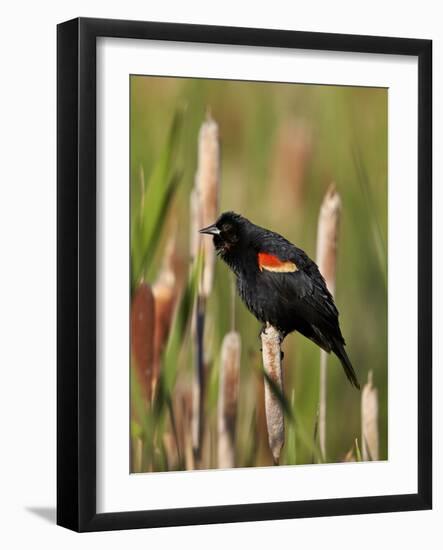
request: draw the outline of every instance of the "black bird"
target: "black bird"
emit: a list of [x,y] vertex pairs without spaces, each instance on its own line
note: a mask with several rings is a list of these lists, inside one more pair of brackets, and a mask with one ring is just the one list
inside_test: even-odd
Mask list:
[[328,353],[333,352],[340,360],[348,379],[356,388],[360,388],[355,372],[344,348],[345,344],[339,325],[339,314],[333,299],[317,266],[303,251],[275,232],[259,227],[240,215],[233,212],[224,212],[214,224],[200,230],[200,233],[212,235],[215,248],[217,253],[235,274],[239,295],[253,315],[263,324],[270,323],[280,332],[282,340],[291,332],[297,331],[315,343]]

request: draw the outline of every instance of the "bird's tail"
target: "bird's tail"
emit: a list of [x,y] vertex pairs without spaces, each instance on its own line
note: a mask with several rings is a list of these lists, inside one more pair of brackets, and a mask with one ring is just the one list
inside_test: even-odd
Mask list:
[[357,378],[356,374],[342,343],[337,341],[333,350],[334,352],[340,360],[346,375],[351,384],[355,387],[360,390],[360,385]]

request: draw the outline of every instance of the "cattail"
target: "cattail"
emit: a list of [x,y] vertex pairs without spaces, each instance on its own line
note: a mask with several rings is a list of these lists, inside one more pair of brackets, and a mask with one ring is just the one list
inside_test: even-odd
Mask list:
[[239,388],[240,368],[241,344],[240,336],[238,332],[232,331],[224,336],[221,351],[220,380],[219,385],[218,414],[218,468],[233,468],[235,465],[235,438]]
[[153,371],[154,345],[155,317],[155,306],[154,297],[151,288],[146,282],[142,281],[136,289],[134,295],[131,308],[131,350],[135,365],[134,370],[143,400],[146,406],[151,399],[152,393]]
[[371,370],[368,375],[368,381],[363,388],[361,397],[362,445],[362,458],[366,461],[370,460],[377,461],[379,458],[379,444],[378,421],[378,393],[377,389],[373,384],[373,374]]
[[261,334],[263,365],[265,372],[275,388],[272,387],[266,378],[265,381],[265,405],[266,419],[268,434],[268,440],[275,464],[279,464],[280,455],[284,442],[284,412],[281,400],[276,394],[275,387],[278,390],[283,393],[283,374],[281,360],[281,336],[278,330],[268,323]]
[[[192,426],[194,458],[197,466],[201,466],[204,425],[204,410],[206,379],[206,372],[204,351],[203,347],[206,309],[206,302],[211,293],[213,285],[215,262],[215,251],[211,239],[206,239],[194,241],[195,236],[191,234],[191,257],[196,255],[196,249],[201,248],[203,252],[203,270],[199,288],[193,323],[193,328],[195,339],[195,356],[196,360],[193,390],[193,413]],[[193,231],[197,222],[203,227],[214,223],[218,214],[218,203],[220,179],[220,149],[218,129],[217,123],[208,115],[206,121],[201,125],[198,141],[198,160],[194,194],[191,198],[191,227]]]
[[154,340],[152,388],[154,394],[159,375],[161,355],[167,342],[172,321],[177,295],[178,278],[177,273],[178,269],[177,246],[177,241],[175,233],[167,242],[161,270],[157,279],[152,288],[152,292],[155,300],[155,323]]
[[[198,217],[203,228],[215,222],[218,214],[219,191],[220,179],[220,150],[218,126],[216,122],[209,116],[202,125],[199,132],[198,153],[198,164],[195,185],[196,183],[197,196],[199,207]],[[204,255],[204,264],[200,294],[207,298],[210,294],[212,289],[213,283],[215,259],[215,251],[211,239],[203,239],[202,243]]]
[[[335,184],[331,184],[327,190],[321,206],[318,223],[317,244],[317,261],[319,269],[326,282],[327,287],[332,294],[334,294],[335,288],[337,252],[337,245],[341,206],[341,200],[339,195],[335,188]],[[327,384],[327,353],[321,349],[320,356],[320,382],[319,405],[319,417],[318,428],[320,448],[324,459],[326,459],[326,406]]]
[[278,130],[275,142],[272,159],[271,174],[272,197],[276,207],[290,210],[302,204],[304,192],[304,184],[309,163],[312,153],[312,130],[304,121],[291,119],[283,122]]

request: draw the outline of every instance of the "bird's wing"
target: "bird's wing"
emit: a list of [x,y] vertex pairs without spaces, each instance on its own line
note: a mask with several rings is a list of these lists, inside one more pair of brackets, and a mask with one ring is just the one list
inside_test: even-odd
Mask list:
[[257,257],[258,265],[262,276],[266,277],[268,283],[280,296],[292,303],[298,314],[321,330],[326,329],[332,333],[339,332],[338,325],[338,312],[324,279],[320,273],[316,264],[302,251],[284,239],[276,243],[275,238],[270,242],[265,242],[266,250],[263,246]]

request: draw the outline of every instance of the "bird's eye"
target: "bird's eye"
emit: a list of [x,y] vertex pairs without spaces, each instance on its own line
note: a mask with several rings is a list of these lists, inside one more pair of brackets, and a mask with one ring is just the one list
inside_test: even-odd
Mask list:
[[232,244],[236,243],[238,241],[238,237],[235,229],[232,224],[226,223],[222,225],[221,230],[222,236],[225,241]]

